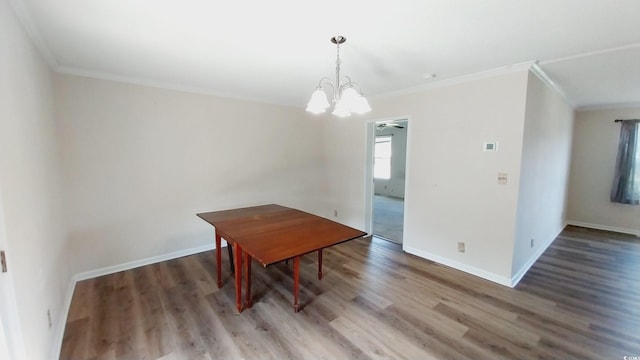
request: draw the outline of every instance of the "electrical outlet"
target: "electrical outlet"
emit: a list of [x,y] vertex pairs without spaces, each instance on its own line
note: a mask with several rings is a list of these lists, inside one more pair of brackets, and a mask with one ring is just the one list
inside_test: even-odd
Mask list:
[[51,328],[52,326],[52,319],[50,309],[47,310],[48,327]]
[[534,246],[534,238],[531,238],[530,241],[530,247],[533,248]]
[[463,242],[458,242],[457,244],[458,252],[465,253],[465,243]]
[[334,217],[338,217],[338,211],[337,210],[333,210],[333,215]]

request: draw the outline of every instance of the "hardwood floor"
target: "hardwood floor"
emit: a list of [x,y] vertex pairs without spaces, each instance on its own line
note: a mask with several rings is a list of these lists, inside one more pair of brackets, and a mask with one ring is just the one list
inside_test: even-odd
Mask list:
[[626,356],[640,356],[640,241],[634,237],[573,227],[568,227],[553,243],[515,289],[510,289],[441,265],[403,253],[398,245],[376,239],[356,240],[324,250],[324,280],[317,280],[315,254],[303,257],[301,264],[301,312],[293,313],[291,264],[277,264],[268,268],[253,266],[254,306],[236,315],[233,281],[228,266],[223,266],[224,284],[220,290],[215,285],[214,252],[207,252],[84,281],[77,284],[67,322],[60,359],[430,359],[622,359]]

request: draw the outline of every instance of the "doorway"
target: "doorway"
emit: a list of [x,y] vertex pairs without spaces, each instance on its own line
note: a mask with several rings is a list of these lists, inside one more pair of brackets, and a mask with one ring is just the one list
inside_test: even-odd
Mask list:
[[399,244],[403,244],[404,232],[405,189],[408,129],[409,121],[406,119],[375,121],[369,124],[368,135],[370,166],[368,183],[371,184],[370,194],[371,222],[370,232],[375,236]]

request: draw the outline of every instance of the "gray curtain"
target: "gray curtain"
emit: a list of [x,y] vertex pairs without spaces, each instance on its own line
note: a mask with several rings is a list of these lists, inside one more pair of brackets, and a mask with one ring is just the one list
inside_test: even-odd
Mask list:
[[638,151],[638,126],[640,120],[622,120],[621,123],[620,137],[614,179],[610,197],[611,202],[635,205],[640,205],[640,173],[636,174],[637,169]]

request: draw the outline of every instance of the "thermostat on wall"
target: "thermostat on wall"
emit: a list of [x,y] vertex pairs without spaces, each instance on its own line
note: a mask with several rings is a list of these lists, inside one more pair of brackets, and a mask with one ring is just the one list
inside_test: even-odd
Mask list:
[[483,150],[486,152],[496,152],[498,143],[496,142],[484,142],[483,146]]

